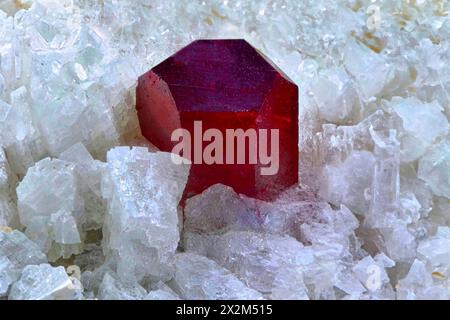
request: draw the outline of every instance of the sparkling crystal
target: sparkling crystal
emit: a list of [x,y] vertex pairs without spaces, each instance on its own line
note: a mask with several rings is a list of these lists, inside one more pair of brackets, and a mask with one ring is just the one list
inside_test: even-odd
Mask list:
[[[310,263],[314,260],[312,251],[291,237],[285,236],[267,235],[251,232],[232,231],[220,236],[203,236],[192,234],[186,237],[186,246],[189,250],[198,251],[203,247],[206,252],[202,252],[222,266],[233,272],[245,284],[268,297],[275,294],[280,299],[279,292],[288,292],[288,296],[294,295],[304,297],[306,289],[303,282],[302,267]],[[198,242],[203,242],[203,245],[198,245]]]
[[99,299],[106,300],[142,300],[146,296],[147,292],[145,289],[138,284],[134,283],[123,283],[119,281],[112,276],[108,273],[106,273],[100,286],[98,295]]
[[108,152],[107,160],[108,164],[107,173],[102,185],[103,195],[107,200],[108,211],[103,228],[104,242],[104,248],[107,256],[116,260],[119,278],[123,279],[142,280],[145,276],[155,279],[169,280],[172,267],[172,260],[179,242],[179,221],[177,209],[187,178],[189,169],[189,165],[177,165],[171,162],[171,154],[162,152],[151,153],[145,148],[116,147]]
[[39,265],[28,265],[23,271],[19,280],[13,284],[9,296],[9,300],[69,300],[74,299],[77,293],[77,289],[73,284],[63,267],[53,267],[48,264],[41,264]]
[[418,176],[429,184],[435,195],[450,198],[450,143],[448,140],[444,140],[431,148],[423,158],[419,162]]
[[62,160],[46,158],[40,161],[34,166],[28,170],[27,174],[17,188],[19,216],[21,224],[27,227],[26,234],[47,253],[50,260],[54,261],[60,257],[68,258],[70,255],[80,253],[82,245],[81,225],[85,218],[84,213],[84,203],[81,196],[74,165]]
[[40,250],[37,245],[32,242],[23,234],[16,230],[15,231],[9,232],[0,231],[0,297],[4,296],[7,292],[10,285],[18,279],[22,271],[27,265],[43,263],[47,261],[45,255]]
[[0,225],[5,226],[18,227],[18,215],[16,202],[17,200],[16,191],[15,189],[17,185],[18,181],[17,177],[11,170],[8,160],[4,151],[1,147],[0,149]]
[[204,257],[190,253],[178,253],[175,258],[175,270],[174,277],[172,281],[174,289],[179,293],[181,297],[185,299],[202,300],[206,299],[223,300],[239,300],[246,299],[255,300],[262,299],[262,295],[258,292],[249,288],[244,284],[230,272],[217,264],[217,263]]
[[400,136],[402,161],[407,162],[414,161],[421,157],[437,138],[446,134],[449,130],[450,125],[447,119],[443,113],[442,107],[435,101],[431,103],[424,104],[419,100],[415,98],[402,99],[398,98],[391,101],[392,110],[399,116],[402,122],[402,131]]

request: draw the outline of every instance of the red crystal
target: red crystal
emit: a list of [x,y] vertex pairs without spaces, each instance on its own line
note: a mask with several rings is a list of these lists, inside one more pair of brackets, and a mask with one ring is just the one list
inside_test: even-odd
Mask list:
[[[177,142],[171,141],[172,132],[178,128],[185,128],[194,138],[194,121],[202,121],[203,131],[213,127],[225,134],[225,129],[279,129],[279,171],[274,175],[260,175],[261,163],[253,164],[192,164],[190,175],[185,191],[185,198],[200,193],[213,184],[220,183],[233,187],[237,192],[265,200],[273,199],[281,191],[298,182],[298,87],[256,50],[244,40],[197,40],[164,61],[139,78],[137,90],[137,109],[142,133],[152,143],[161,150],[171,152]],[[203,141],[203,149],[210,143]]]

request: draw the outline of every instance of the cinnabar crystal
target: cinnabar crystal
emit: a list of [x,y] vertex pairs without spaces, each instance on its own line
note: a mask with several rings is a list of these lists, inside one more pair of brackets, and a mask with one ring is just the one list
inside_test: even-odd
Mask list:
[[[137,89],[137,109],[142,133],[152,143],[161,150],[171,152],[178,142],[171,139],[174,130],[181,128],[188,130],[190,137],[191,154],[182,154],[193,162],[188,182],[185,191],[185,198],[200,193],[213,184],[221,183],[232,187],[239,193],[265,200],[273,199],[281,191],[298,182],[298,88],[293,82],[255,49],[244,40],[198,40],[179,51],[140,77]],[[238,163],[238,141],[234,146],[234,162],[226,163],[227,149],[229,157],[230,146],[223,146],[224,156],[222,162],[217,156],[216,163],[209,164],[194,158],[195,141],[200,141],[202,151],[211,143],[198,136],[199,131],[193,128],[201,124],[202,134],[209,129],[218,129],[223,135],[223,143],[226,143],[226,131],[232,129],[254,130],[259,135],[265,128],[269,133],[272,129],[279,129],[279,161],[276,173],[272,175],[261,175],[261,169],[268,166],[259,160],[255,163],[250,161],[250,155],[246,154],[244,163]],[[251,148],[261,148],[260,140],[253,141],[247,136],[244,150],[248,153]],[[273,151],[270,133],[268,135],[268,152]]]

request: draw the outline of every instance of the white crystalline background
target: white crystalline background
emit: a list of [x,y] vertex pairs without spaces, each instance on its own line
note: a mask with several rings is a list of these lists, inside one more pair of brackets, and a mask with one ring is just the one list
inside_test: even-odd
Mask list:
[[[411,299],[450,299],[450,7],[448,1],[336,0],[190,1],[142,0],[0,0],[0,299]],[[188,201],[184,214],[177,208],[190,167],[173,165],[168,154],[154,151],[140,135],[135,109],[136,78],[196,38],[244,38],[271,59],[300,86],[300,185],[287,190],[273,204],[238,195],[229,187],[216,185]]]

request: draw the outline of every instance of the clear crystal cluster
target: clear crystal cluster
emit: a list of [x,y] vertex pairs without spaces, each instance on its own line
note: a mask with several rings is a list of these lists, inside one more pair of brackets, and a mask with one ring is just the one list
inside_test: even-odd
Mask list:
[[[441,299],[450,299],[450,19],[450,5],[445,1],[338,0],[184,1],[105,0],[101,1],[6,0],[0,2],[0,299]],[[243,38],[267,55],[300,86],[300,184],[287,190],[271,203],[246,197],[223,185],[215,185],[186,201],[184,212],[178,207],[190,168],[173,164],[168,153],[159,152],[141,137],[135,110],[135,90],[137,77],[195,39]]]

